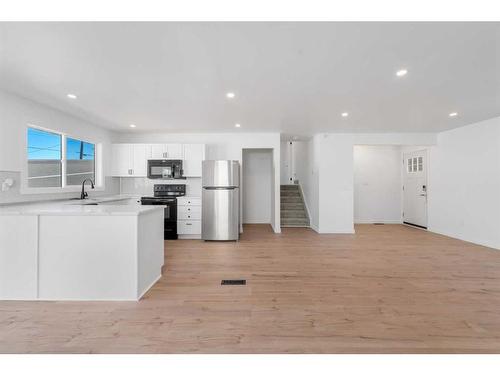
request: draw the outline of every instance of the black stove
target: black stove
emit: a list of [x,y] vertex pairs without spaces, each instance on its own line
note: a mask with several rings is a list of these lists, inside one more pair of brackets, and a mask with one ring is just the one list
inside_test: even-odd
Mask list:
[[181,196],[185,196],[185,184],[154,184],[154,197],[141,197],[141,205],[165,205],[164,220],[164,239],[177,239],[177,204],[176,197]]

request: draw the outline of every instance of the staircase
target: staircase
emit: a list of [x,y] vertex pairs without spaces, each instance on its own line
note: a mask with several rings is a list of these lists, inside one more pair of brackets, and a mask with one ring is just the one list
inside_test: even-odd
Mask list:
[[299,185],[281,185],[281,227],[309,227],[309,219],[305,207],[301,193],[299,189]]

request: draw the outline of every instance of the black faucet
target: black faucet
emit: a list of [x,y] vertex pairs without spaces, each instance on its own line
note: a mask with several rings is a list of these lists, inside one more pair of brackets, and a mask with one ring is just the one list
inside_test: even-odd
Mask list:
[[92,190],[93,189],[95,188],[94,183],[92,180],[93,179],[85,179],[82,183],[82,189],[80,199],[86,199],[88,196],[87,192],[85,192],[85,183],[88,181],[90,181],[91,185]]

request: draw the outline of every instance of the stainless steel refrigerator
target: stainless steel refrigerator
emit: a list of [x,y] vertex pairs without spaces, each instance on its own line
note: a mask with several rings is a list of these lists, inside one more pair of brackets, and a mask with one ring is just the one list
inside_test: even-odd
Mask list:
[[238,240],[239,236],[239,192],[240,170],[239,162],[230,160],[205,160],[202,166],[202,239],[207,240],[219,240],[223,241]]

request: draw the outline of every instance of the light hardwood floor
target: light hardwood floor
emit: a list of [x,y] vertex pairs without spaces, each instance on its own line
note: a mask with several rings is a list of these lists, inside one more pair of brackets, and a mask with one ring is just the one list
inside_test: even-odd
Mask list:
[[[0,302],[0,353],[180,353],[189,352],[218,353],[385,353],[500,352],[500,251],[474,245],[401,225],[358,225],[355,235],[319,235],[306,228],[283,228],[282,235],[274,235],[268,226],[248,225],[239,243],[208,243],[192,240],[166,241],[166,267],[163,276],[141,302]],[[247,278],[247,286],[220,286],[220,280],[226,278]]]

